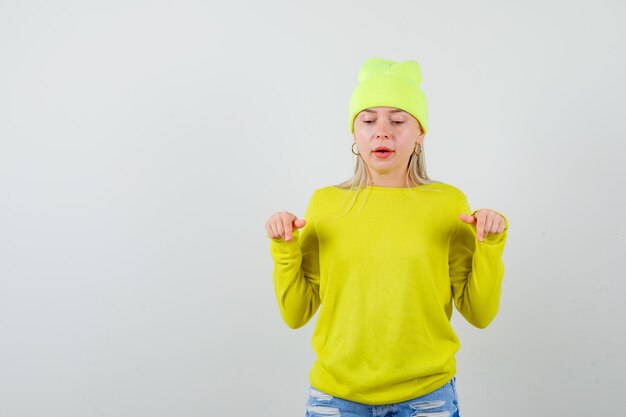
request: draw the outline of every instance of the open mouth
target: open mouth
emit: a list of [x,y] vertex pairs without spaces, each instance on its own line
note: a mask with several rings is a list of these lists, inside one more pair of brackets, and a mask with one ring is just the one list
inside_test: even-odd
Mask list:
[[392,155],[394,151],[383,149],[380,150],[376,150],[372,153],[377,156],[375,157],[382,158],[386,158]]

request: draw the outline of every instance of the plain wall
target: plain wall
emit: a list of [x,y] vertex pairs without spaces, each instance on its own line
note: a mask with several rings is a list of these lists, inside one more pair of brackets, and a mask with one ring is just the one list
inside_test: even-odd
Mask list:
[[302,329],[292,330],[282,322],[273,292],[271,259],[264,224],[272,213],[285,209],[301,216],[314,189],[348,180],[354,166],[348,122],[348,103],[361,63],[372,56],[419,62],[431,120],[424,145],[429,176],[463,189],[473,209],[492,208],[505,214],[510,222],[501,305],[497,318],[484,330],[471,327],[455,309],[452,322],[462,342],[457,357],[457,386],[462,417],[614,415],[624,389],[626,322],[621,303],[626,286],[621,265],[625,253],[624,132],[626,6],[620,1],[430,2],[398,1],[301,2],[284,0],[259,2],[155,1],[0,1],[0,417],[304,416],[308,390],[308,372],[314,360],[310,339],[317,315]]

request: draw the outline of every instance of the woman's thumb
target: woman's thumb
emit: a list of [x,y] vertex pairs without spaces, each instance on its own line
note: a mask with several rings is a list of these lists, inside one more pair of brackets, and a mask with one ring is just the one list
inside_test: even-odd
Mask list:
[[302,219],[295,218],[297,219],[294,222],[294,226],[299,229],[300,228],[301,228],[306,224],[306,220]]
[[465,214],[461,214],[459,217],[459,219],[468,224],[472,224],[476,223],[476,220],[474,216]]

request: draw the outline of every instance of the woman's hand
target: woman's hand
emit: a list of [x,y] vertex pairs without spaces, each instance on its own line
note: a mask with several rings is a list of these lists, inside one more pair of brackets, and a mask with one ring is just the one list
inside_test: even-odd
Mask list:
[[286,211],[279,211],[270,216],[265,225],[266,233],[268,237],[275,239],[282,238],[286,241],[290,241],[291,239],[293,229],[299,229],[305,226],[306,220],[297,218],[294,214]]
[[496,234],[502,233],[505,227],[505,218],[494,210],[488,209],[479,209],[472,214],[474,215],[461,214],[458,218],[468,224],[475,225],[477,237],[479,241],[483,241],[484,237],[488,235],[489,233]]

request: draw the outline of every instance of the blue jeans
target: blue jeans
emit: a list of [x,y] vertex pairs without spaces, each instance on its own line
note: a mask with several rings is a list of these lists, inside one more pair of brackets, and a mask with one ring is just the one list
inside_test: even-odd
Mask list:
[[456,386],[456,375],[447,383],[435,391],[413,399],[397,403],[380,405],[372,405],[355,402],[335,397],[325,393],[311,386],[307,405],[306,417],[328,417],[332,416],[345,417],[460,417]]

